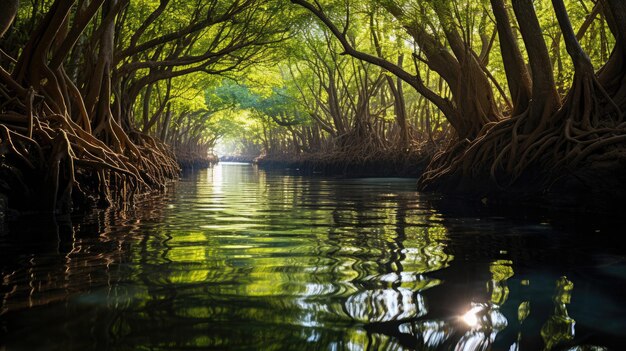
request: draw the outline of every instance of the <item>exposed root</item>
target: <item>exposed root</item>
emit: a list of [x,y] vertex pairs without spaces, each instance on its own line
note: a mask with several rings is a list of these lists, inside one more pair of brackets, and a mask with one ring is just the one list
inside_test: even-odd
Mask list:
[[[420,188],[425,189],[434,189],[442,191],[459,191],[488,193],[499,188],[538,193],[546,190],[559,178],[591,163],[596,155],[604,154],[614,149],[626,148],[626,125],[623,121],[624,102],[610,97],[590,68],[580,67],[575,76],[573,84],[562,108],[550,116],[546,124],[527,133],[520,133],[528,118],[528,111],[483,129],[475,140],[470,143],[466,141],[457,142],[434,157],[420,181]],[[460,185],[464,178],[471,179],[475,189],[461,189]],[[616,153],[620,158],[622,153]]]
[[330,149],[322,152],[293,154],[291,153],[263,155],[255,160],[259,166],[264,168],[297,169],[301,172],[311,174],[339,175],[350,176],[409,176],[416,177],[420,175],[427,162],[433,156],[435,144],[426,140],[421,142],[412,139],[407,147],[400,144],[387,144],[374,132],[353,130],[338,137]]
[[151,137],[137,133],[132,133],[132,140],[117,124],[109,123],[108,135],[113,147],[97,138],[91,133],[85,110],[77,90],[69,85],[71,98],[81,102],[78,122],[73,121],[66,110],[57,103],[51,109],[48,98],[38,97],[33,88],[23,89],[9,74],[0,74],[0,191],[8,197],[10,207],[20,210],[67,213],[74,209],[96,204],[104,206],[112,204],[121,205],[132,200],[135,193],[164,188],[168,180],[178,177],[179,168],[172,154],[164,144]]

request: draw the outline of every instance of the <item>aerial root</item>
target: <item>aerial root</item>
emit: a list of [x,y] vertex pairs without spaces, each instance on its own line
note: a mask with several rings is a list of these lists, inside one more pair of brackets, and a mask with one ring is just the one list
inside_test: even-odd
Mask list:
[[610,97],[592,72],[584,72],[576,75],[571,89],[562,108],[546,119],[548,123],[525,134],[519,133],[527,122],[528,111],[499,122],[486,125],[472,142],[462,141],[453,144],[435,156],[420,180],[421,189],[436,189],[445,190],[449,187],[454,187],[461,177],[471,177],[481,183],[494,185],[500,188],[510,188],[523,177],[526,185],[540,190],[551,184],[561,175],[579,167],[596,155],[605,154],[613,148],[626,147],[626,124],[623,120],[624,101],[616,101]]
[[[102,131],[105,135],[103,139],[113,141],[110,145],[93,135],[86,120],[86,112],[78,91],[70,85],[65,86],[65,97],[80,101],[78,117],[75,122],[58,104],[50,105],[48,99],[36,94],[34,89],[21,87],[8,73],[0,68],[0,176],[7,181],[0,185],[0,190],[9,197],[10,206],[20,209],[68,213],[74,207],[88,206],[89,203],[75,203],[77,199],[105,205],[110,204],[121,205],[132,200],[135,194],[165,187],[168,180],[177,178],[180,171],[172,153],[167,146],[154,138],[133,132],[134,143],[118,124],[110,121]],[[54,89],[48,90],[43,95],[54,94]]]

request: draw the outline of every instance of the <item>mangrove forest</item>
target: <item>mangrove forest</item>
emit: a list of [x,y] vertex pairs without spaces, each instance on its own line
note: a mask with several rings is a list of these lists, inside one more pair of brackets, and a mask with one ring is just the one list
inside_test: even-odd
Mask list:
[[129,202],[135,195],[163,188],[168,181],[178,177],[180,167],[203,167],[215,161],[214,148],[221,143],[230,145],[229,152],[254,158],[269,166],[298,165],[331,173],[348,172],[420,176],[419,189],[489,198],[555,203],[571,201],[600,206],[624,203],[625,85],[626,6],[620,1],[461,1],[361,1],[357,2],[257,1],[45,1],[22,2],[11,0],[2,3],[1,90],[2,194],[9,209],[63,213],[97,204],[104,206]]
[[626,248],[620,241],[626,207],[626,0],[0,0],[0,350],[104,349],[155,350],[209,349],[224,350],[617,350],[626,345],[626,306],[619,295],[626,283]]

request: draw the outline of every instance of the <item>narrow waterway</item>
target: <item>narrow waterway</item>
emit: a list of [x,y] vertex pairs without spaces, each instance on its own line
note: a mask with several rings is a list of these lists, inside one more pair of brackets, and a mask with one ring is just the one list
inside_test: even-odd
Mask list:
[[0,350],[174,350],[197,349],[242,350],[508,350],[573,349],[583,345],[615,350],[626,344],[626,245],[619,242],[623,233],[594,218],[556,218],[519,213],[509,216],[479,208],[464,208],[416,192],[416,179],[336,179],[263,172],[248,164],[226,163],[186,175],[164,195],[144,199],[136,209],[122,212],[100,211],[80,219],[45,223],[36,218],[2,224],[0,235]]

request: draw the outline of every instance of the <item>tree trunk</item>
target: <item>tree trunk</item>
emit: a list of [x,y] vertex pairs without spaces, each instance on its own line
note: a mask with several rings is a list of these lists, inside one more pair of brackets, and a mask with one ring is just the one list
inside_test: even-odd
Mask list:
[[171,104],[172,103],[168,102],[166,110],[165,117],[162,122],[160,130],[158,134],[160,139],[160,140],[164,141],[167,140],[170,121],[171,121],[171,113],[172,115],[171,108]]
[[491,4],[496,23],[500,44],[501,54],[512,100],[514,108],[511,115],[517,115],[526,110],[528,106],[531,94],[531,79],[515,36],[513,33],[510,20],[503,0],[491,0]]
[[153,84],[149,84],[146,88],[144,94],[143,100],[142,117],[142,129],[144,132],[147,131],[148,127],[148,123],[150,118],[150,101],[152,96]]
[[[396,79],[395,86],[393,80],[390,76],[386,76],[387,81],[394,98],[394,112],[396,119],[396,123],[398,124],[400,131],[400,147],[406,150],[409,146],[410,137],[408,131],[408,127],[406,115],[406,106],[404,98],[404,94],[402,85],[403,81],[399,78]],[[398,57],[398,66],[402,67],[403,56],[401,53]]]
[[608,93],[614,100],[626,102],[626,6],[626,2],[619,0],[603,0],[605,14],[610,28],[615,36],[616,42],[612,52],[608,60],[598,74],[598,78],[601,83]]
[[560,98],[558,94],[554,80],[552,67],[547,47],[542,35],[542,31],[533,6],[532,0],[514,0],[513,7],[520,29],[522,36],[529,58],[532,77],[532,103],[529,112],[528,121],[525,127],[525,132],[529,132],[545,124],[552,115],[560,106]]
[[593,73],[591,62],[589,58],[582,48],[575,34],[568,16],[563,0],[552,0],[553,5],[558,22],[562,32],[566,47],[568,53],[572,59],[576,73],[582,73],[581,70],[588,70]]
[[19,5],[19,0],[2,0],[0,3],[0,38],[2,38],[13,22],[17,14],[18,9]]
[[455,73],[457,78],[444,77],[449,84],[457,109],[462,113],[461,130],[457,130],[461,138],[473,139],[486,123],[498,121],[501,116],[488,78],[482,68],[477,56],[472,50],[467,42],[460,35],[454,22],[449,3],[436,0],[432,5],[442,25],[445,35],[457,61],[459,69]]

